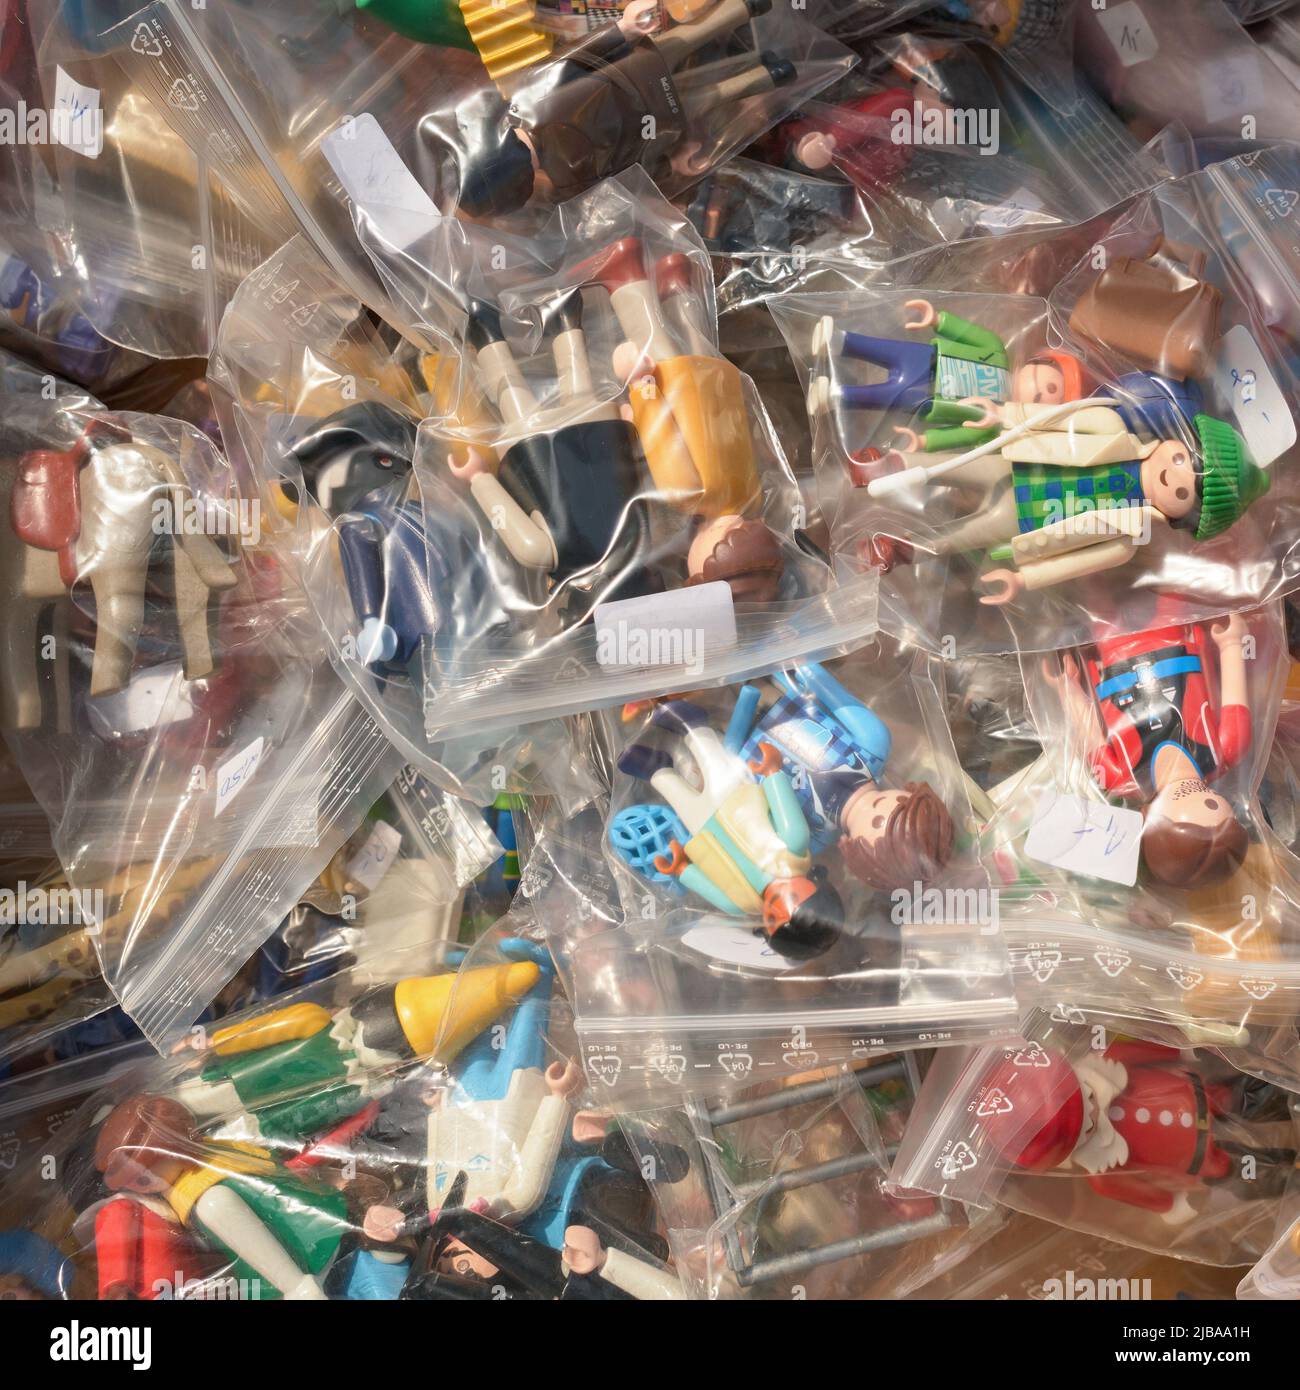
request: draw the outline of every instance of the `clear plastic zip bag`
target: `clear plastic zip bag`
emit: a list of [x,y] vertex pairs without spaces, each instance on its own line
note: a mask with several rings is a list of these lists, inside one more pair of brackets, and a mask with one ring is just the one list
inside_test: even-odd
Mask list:
[[[590,791],[572,784],[564,730],[557,720],[532,719],[526,728],[479,737],[456,728],[431,741],[427,736],[421,637],[453,642],[451,619],[462,613],[471,624],[479,610],[471,599],[490,570],[448,516],[423,505],[414,466],[420,417],[440,410],[455,379],[456,361],[446,354],[428,354],[376,325],[299,237],[242,284],[225,319],[210,371],[223,429],[275,505],[278,526],[299,550],[306,589],[339,674],[408,761],[440,786],[484,805],[503,791],[525,792],[536,785],[571,800]],[[394,644],[384,657],[381,638]]]
[[981,866],[978,827],[942,716],[936,669],[923,658],[880,642],[836,663],[794,665],[735,690],[703,691],[628,710],[625,728],[612,730],[611,792],[603,831],[605,865],[592,854],[590,818],[573,826],[546,822],[531,849],[521,894],[554,946],[574,1005],[576,1030],[593,1087],[621,1104],[737,1088],[765,1075],[845,1063],[891,1050],[1014,1028],[1015,1007],[998,930],[1000,884]]
[[[940,322],[950,300],[916,291],[869,291],[823,323],[829,305],[801,293],[783,297],[775,310],[829,429],[819,455],[830,496],[849,500],[822,506],[842,519],[831,541],[841,564],[874,564],[886,572],[884,623],[956,652],[1046,649],[1086,637],[1097,621],[1118,626],[1134,591],[1175,592],[1196,601],[1199,617],[1246,608],[1285,592],[1292,583],[1292,479],[1284,461],[1295,448],[1295,422],[1286,402],[1291,374],[1286,304],[1295,304],[1295,277],[1264,186],[1287,167],[1284,151],[1266,150],[1166,184],[1081,240],[1076,229],[1056,234],[1083,257],[1073,267],[1040,257],[1033,279],[1049,292],[1051,314],[1022,310],[1038,330],[1020,342],[968,313]],[[894,430],[905,445],[956,450],[923,467],[889,452],[884,430],[863,441],[860,423],[845,437],[844,406]],[[853,497],[844,481],[856,447],[872,467]],[[938,597],[900,569],[914,563],[946,581]],[[955,386],[956,375],[990,373],[992,396]],[[911,336],[908,323],[935,332],[928,344]],[[988,298],[982,312],[996,317],[999,301]],[[1006,622],[1001,636],[990,607]]]
[[[35,382],[15,375],[5,406],[10,525],[8,627],[12,660],[4,683],[4,733],[37,799],[52,819],[54,846],[69,882],[74,931],[90,942],[108,985],[148,1038],[160,1044],[194,1019],[281,920],[401,768],[401,758],[334,675],[303,588],[291,540],[263,529],[263,497],[192,427],[158,417],[102,412],[75,395],[47,402]],[[438,848],[449,855],[454,829]]]
[[995,1202],[1063,1226],[1162,1254],[1213,1265],[1236,1265],[1258,1258],[1270,1241],[1283,1190],[1295,1161],[1295,1139],[1284,1092],[1245,1076],[1211,1055],[1117,1036],[1102,1024],[1082,1028],[1032,1013],[1020,1047],[940,1051],[927,1076],[890,1178],[892,1184],[982,1206]]
[[663,692],[682,682],[720,683],[782,655],[835,651],[871,629],[875,578],[835,587],[824,559],[805,533],[806,509],[757,390],[718,350],[709,263],[687,224],[636,171],[561,206],[538,236],[526,239],[474,228],[452,246],[452,276],[465,306],[453,323],[424,271],[426,249],[444,246],[443,234],[382,258],[409,316],[428,323],[423,339],[444,339],[433,385],[439,413],[421,424],[415,459],[429,544],[429,611],[402,633],[388,620],[362,626],[378,642],[367,663],[380,671],[419,667],[428,737],[450,728],[470,734]]

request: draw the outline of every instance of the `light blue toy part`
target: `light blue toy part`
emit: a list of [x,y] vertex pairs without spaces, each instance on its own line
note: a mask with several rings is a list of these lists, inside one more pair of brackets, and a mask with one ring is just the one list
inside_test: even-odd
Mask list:
[[547,1062],[546,1041],[555,975],[554,966],[547,948],[522,939],[512,938],[500,942],[499,951],[508,961],[533,961],[541,971],[539,980],[517,1005],[507,1025],[503,1041],[497,1028],[488,1028],[464,1049],[457,1065],[457,1080],[453,1095],[453,1104],[505,1100],[513,1074],[520,1069],[544,1070]]
[[662,873],[654,863],[656,856],[670,857],[672,840],[684,844],[689,837],[680,819],[671,808],[661,803],[645,803],[626,807],[613,817],[608,834],[611,846],[617,855],[636,873],[653,883],[678,891],[682,888],[676,876]]
[[890,732],[884,722],[848,691],[818,663],[805,663],[794,668],[794,680],[798,687],[814,697],[846,734],[861,757],[874,780],[883,772],[892,744]]
[[784,771],[779,771],[765,778],[762,783],[773,825],[784,844],[794,855],[805,855],[809,853],[810,837],[809,827],[789,774]]
[[565,1230],[575,1223],[574,1217],[583,1184],[589,1174],[598,1171],[611,1173],[616,1171],[599,1156],[585,1153],[568,1142],[558,1157],[547,1192],[539,1206],[519,1227],[522,1232],[553,1249],[563,1248]]
[[391,1260],[382,1258],[374,1251],[363,1249],[355,1253],[343,1297],[348,1300],[363,1301],[398,1301],[409,1273],[410,1263],[408,1259]]
[[745,684],[738,693],[724,739],[724,747],[727,752],[739,755],[751,732],[762,693],[756,686]]
[[738,906],[696,865],[688,864],[679,875],[682,887],[707,901],[714,908],[731,916],[746,916],[743,910]]

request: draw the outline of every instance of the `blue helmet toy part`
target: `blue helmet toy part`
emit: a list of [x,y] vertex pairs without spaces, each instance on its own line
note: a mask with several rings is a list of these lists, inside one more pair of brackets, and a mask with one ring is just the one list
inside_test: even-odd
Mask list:
[[878,779],[888,759],[892,741],[887,725],[816,662],[795,666],[792,677],[778,682],[792,694],[798,689],[814,697],[851,741],[873,779]]

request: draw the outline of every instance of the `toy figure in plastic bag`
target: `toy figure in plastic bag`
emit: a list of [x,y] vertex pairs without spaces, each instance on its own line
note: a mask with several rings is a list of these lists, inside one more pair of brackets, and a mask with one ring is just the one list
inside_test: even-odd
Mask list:
[[449,1297],[447,1278],[482,1281],[478,1296],[491,1297],[490,1282],[499,1274],[542,1296],[585,1296],[565,1287],[572,1275],[597,1275],[608,1288],[586,1292],[591,1296],[681,1297],[675,1278],[645,1257],[667,1253],[651,1229],[651,1202],[631,1152],[617,1131],[607,1135],[602,1117],[575,1109],[573,1099],[582,1087],[581,1071],[571,1062],[545,1062],[554,973],[546,950],[518,939],[500,941],[503,959],[535,966],[537,981],[518,1003],[501,1039],[484,1035],[463,1050],[454,1067],[452,1086],[432,1094],[424,1150],[427,1162],[419,1184],[404,1194],[401,1206],[380,1206],[367,1213],[365,1226],[373,1241],[419,1238],[420,1246],[405,1297]]
[[681,736],[700,785],[696,787],[676,770],[671,753],[635,742],[620,755],[619,770],[650,782],[668,806],[633,806],[617,813],[609,834],[616,852],[642,872],[673,880],[728,915],[761,917],[773,946],[793,958],[821,953],[833,942],[843,924],[843,906],[823,866],[813,866],[812,851],[836,842],[850,872],[872,887],[888,889],[934,878],[951,856],[955,829],[948,811],[931,788],[919,782],[888,790],[877,785],[889,751],[890,736],[883,723],[821,667],[812,664],[774,678],[782,695],[760,715],[761,690],[750,684],[740,689],[724,738],[708,725],[706,711],[679,700],[655,706],[651,723]]

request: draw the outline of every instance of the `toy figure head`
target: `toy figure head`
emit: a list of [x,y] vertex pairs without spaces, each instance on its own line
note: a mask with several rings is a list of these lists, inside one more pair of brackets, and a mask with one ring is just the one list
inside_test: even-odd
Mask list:
[[728,584],[736,601],[770,602],[776,597],[784,565],[780,544],[773,532],[759,520],[747,521],[736,515],[724,515],[702,526],[693,539],[688,552],[688,586],[722,580]]
[[951,857],[955,835],[953,820],[937,795],[926,783],[909,783],[897,790],[884,790],[868,781],[847,799],[839,817],[844,834],[839,845],[849,872],[871,887],[883,892],[934,878]]
[[178,1102],[167,1097],[140,1095],[118,1104],[101,1125],[95,1146],[94,1160],[109,1190],[151,1194],[164,1193],[195,1164],[195,1122],[189,1111]]
[[1141,839],[1142,858],[1149,875],[1161,883],[1177,887],[1194,888],[1217,884],[1232,876],[1244,861],[1250,843],[1246,832],[1236,818],[1231,805],[1224,796],[1208,787],[1199,777],[1188,777],[1166,784],[1144,810],[1144,827]]
[[1192,421],[1198,438],[1199,453],[1180,440],[1165,440],[1148,447],[1140,467],[1144,497],[1175,525],[1191,531],[1196,541],[1207,540],[1229,529],[1240,518],[1252,502],[1269,490],[1270,476],[1247,459],[1245,443],[1231,426],[1201,413]]
[[1044,352],[1027,361],[1016,373],[1013,381],[1012,398],[1015,402],[1046,406],[1084,399],[1088,393],[1088,382],[1083,363],[1077,358],[1064,352]]

